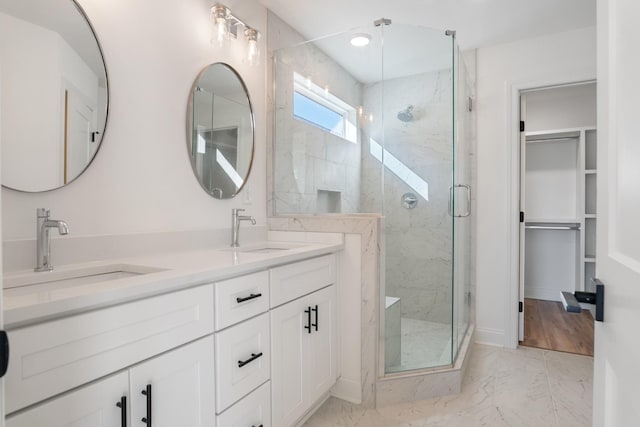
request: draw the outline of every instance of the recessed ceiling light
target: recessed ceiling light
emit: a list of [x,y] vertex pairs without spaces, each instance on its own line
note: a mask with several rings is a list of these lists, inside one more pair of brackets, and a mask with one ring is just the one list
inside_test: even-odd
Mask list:
[[362,47],[368,45],[370,42],[372,37],[368,34],[364,33],[358,33],[353,35],[350,41],[350,43],[354,46],[358,47]]

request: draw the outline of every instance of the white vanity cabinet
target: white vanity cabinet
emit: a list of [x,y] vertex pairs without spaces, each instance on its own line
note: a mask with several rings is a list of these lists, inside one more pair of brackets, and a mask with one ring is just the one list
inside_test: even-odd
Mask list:
[[6,427],[94,427],[98,426],[113,427],[147,425],[142,419],[151,420],[154,427],[188,426],[193,427],[211,427],[215,424],[214,413],[211,406],[214,399],[213,339],[211,335],[139,364],[109,377],[92,383],[8,417],[6,421]]
[[293,285],[296,280],[289,278],[288,272],[304,280],[300,285],[309,291],[309,281],[315,285],[311,288],[319,289],[305,296],[299,297],[271,310],[272,370],[272,425],[285,427],[293,425],[323,397],[335,383],[337,377],[336,320],[335,259],[332,255],[308,261],[312,271],[327,271],[332,273],[318,276],[304,273],[304,262],[272,269],[272,292],[274,288],[274,275],[277,279],[284,277],[295,298],[300,289]]

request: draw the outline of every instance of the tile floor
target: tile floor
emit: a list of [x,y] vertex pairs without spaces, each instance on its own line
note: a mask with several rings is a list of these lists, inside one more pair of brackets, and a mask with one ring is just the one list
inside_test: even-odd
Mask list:
[[461,394],[369,410],[331,397],[303,426],[311,427],[348,426],[375,427],[389,427],[452,426],[469,427],[481,426],[582,427],[591,426],[592,379],[593,361],[591,357],[523,347],[513,350],[475,344]]

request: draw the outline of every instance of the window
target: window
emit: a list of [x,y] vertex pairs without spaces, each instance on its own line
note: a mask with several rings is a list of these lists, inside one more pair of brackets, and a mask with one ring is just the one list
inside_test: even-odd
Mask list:
[[305,78],[294,72],[294,86],[293,115],[297,119],[318,127],[325,131],[345,139],[353,143],[357,143],[356,109],[329,92],[315,84],[309,79]]

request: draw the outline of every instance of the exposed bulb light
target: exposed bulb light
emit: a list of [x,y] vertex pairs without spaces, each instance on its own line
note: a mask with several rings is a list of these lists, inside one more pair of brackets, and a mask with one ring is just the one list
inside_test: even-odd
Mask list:
[[229,10],[224,5],[216,4],[211,9],[211,16],[214,23],[214,33],[211,42],[216,44],[221,47],[229,35],[229,24],[227,18],[229,14]]
[[[250,27],[243,21],[232,14],[231,10],[222,4],[216,3],[211,9],[211,19],[213,23],[213,31],[211,43],[222,47],[227,39],[239,39],[239,34],[243,34],[246,41],[246,62],[252,66],[258,64],[260,53],[258,45],[258,41],[260,37],[260,32]],[[242,33],[239,32],[244,29]]]
[[257,30],[247,27],[244,32],[244,35],[247,42],[247,61],[250,66],[258,65],[259,61],[259,54],[258,41],[260,34]]
[[358,33],[353,35],[350,41],[351,44],[356,47],[362,47],[367,46],[370,42],[372,38],[369,34],[363,33]]

